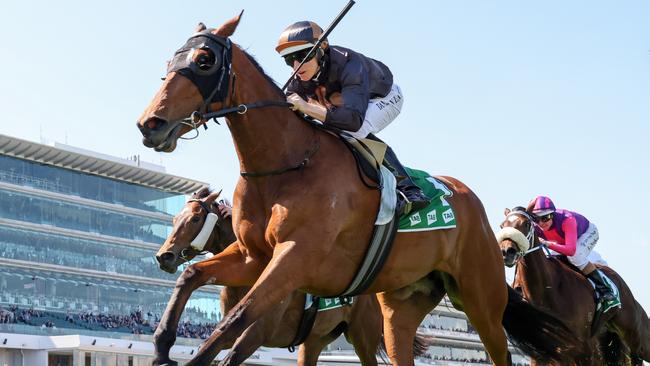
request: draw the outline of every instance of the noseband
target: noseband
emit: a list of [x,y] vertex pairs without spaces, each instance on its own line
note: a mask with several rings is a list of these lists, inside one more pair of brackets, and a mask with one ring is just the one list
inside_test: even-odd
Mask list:
[[190,199],[186,203],[197,202],[206,212],[206,216],[204,220],[204,223],[199,233],[191,242],[189,247],[182,250],[179,256],[186,261],[192,260],[190,257],[198,255],[202,255],[208,252],[205,247],[209,238],[215,227],[219,228],[219,216],[211,211],[209,206],[203,201],[199,199]]
[[550,257],[550,253],[547,246],[541,243],[534,247],[535,241],[535,224],[533,219],[527,212],[523,211],[512,211],[506,216],[506,220],[513,216],[519,215],[524,217],[529,223],[529,228],[528,233],[524,234],[527,241],[530,249],[524,250],[523,251],[519,245],[516,246],[518,250],[515,257],[515,263],[521,259],[527,255],[538,250],[542,249],[548,258],[549,255]]

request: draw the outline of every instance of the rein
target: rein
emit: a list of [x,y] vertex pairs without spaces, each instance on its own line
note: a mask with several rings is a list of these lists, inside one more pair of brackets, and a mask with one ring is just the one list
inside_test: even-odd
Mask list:
[[235,107],[224,108],[217,111],[203,114],[197,111],[193,112],[190,117],[191,122],[197,125],[203,120],[213,119],[215,123],[219,124],[216,119],[235,112],[241,115],[246,114],[248,110],[253,109],[267,107],[292,107],[291,103],[283,101],[266,100],[268,101],[262,101],[246,104],[241,104]]
[[299,163],[291,167],[274,170],[258,172],[245,172],[243,171],[239,173],[243,177],[257,177],[277,175],[283,174],[287,172],[303,169],[319,149],[320,147],[320,139],[318,139],[314,146],[311,150],[306,153],[304,159]]

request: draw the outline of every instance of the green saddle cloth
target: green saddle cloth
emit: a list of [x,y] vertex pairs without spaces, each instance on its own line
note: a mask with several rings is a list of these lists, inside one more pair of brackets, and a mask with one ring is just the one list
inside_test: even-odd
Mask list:
[[344,306],[351,305],[354,301],[354,297],[345,297],[343,298],[338,297],[334,298],[319,298],[319,302],[318,311],[323,311],[330,310]]
[[452,207],[446,199],[454,194],[440,181],[431,176],[426,172],[409,168],[405,168],[416,185],[420,187],[425,194],[431,199],[431,204],[423,209],[411,212],[407,215],[400,217],[398,229],[399,232],[408,232],[423,231],[456,228],[456,218]]

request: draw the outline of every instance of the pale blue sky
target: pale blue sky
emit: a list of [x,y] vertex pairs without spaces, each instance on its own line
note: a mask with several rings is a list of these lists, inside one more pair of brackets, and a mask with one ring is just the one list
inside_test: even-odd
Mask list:
[[[359,0],[329,39],[333,43],[356,49],[389,65],[406,96],[402,115],[379,136],[392,145],[404,163],[437,174],[455,176],[469,185],[482,200],[494,229],[502,219],[503,207],[524,204],[536,194],[550,195],[559,207],[581,212],[598,225],[602,237],[596,248],[627,281],[639,301],[650,311],[650,286],[647,281],[650,258],[650,240],[645,232],[650,204],[648,192],[650,149],[650,1],[547,1],[535,3],[512,1],[381,1]],[[172,173],[208,182],[231,195],[237,178],[238,166],[227,127],[213,125],[195,141],[182,143],[173,154],[156,153],[143,147],[134,122],[158,89],[165,71],[165,62],[192,32],[199,21],[215,27],[245,8],[245,14],[232,40],[249,51],[278,83],[284,83],[290,71],[273,50],[279,34],[291,22],[309,19],[326,26],[346,2],[262,1],[201,2],[141,1],[20,1],[4,1],[0,17],[0,102],[2,115],[0,133],[35,141],[45,138],[121,157],[138,154],[145,160],[163,164]]]

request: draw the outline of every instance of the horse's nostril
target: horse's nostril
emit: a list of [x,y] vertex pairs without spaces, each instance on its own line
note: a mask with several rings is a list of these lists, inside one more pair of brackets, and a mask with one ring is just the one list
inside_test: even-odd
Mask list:
[[154,131],[158,129],[163,126],[166,122],[166,121],[157,117],[152,117],[148,119],[143,123],[144,128],[151,131]]
[[505,253],[506,256],[515,256],[516,254],[516,250],[513,248],[511,247],[507,249]]
[[175,261],[176,257],[176,255],[172,252],[166,252],[156,256],[157,261],[161,264],[171,263],[171,262]]

